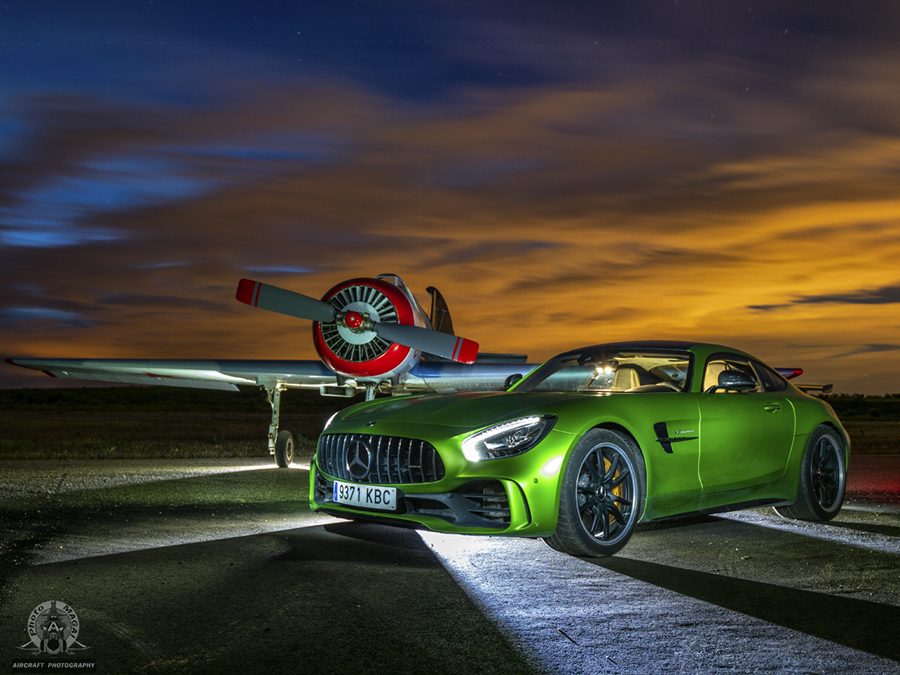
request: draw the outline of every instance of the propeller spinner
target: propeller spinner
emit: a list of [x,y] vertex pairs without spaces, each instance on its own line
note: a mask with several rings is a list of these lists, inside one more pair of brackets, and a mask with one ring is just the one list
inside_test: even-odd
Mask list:
[[414,315],[411,311],[399,312],[397,304],[410,304],[396,286],[379,279],[356,279],[337,286],[326,294],[327,302],[257,281],[243,279],[239,282],[236,298],[243,303],[293,317],[311,320],[317,323],[326,349],[343,362],[359,363],[377,360],[388,352],[394,344],[464,363],[473,363],[478,353],[478,344],[474,341],[415,325]]

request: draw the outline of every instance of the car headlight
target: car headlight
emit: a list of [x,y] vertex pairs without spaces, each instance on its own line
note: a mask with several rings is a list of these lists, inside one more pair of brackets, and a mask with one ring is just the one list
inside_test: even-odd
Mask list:
[[517,419],[494,426],[479,432],[465,439],[462,443],[463,454],[470,462],[514,456],[525,452],[536,446],[552,428],[558,418],[554,414]]

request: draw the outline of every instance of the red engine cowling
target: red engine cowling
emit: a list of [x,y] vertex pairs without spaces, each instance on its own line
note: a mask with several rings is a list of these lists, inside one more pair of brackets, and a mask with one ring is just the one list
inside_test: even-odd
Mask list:
[[[316,351],[325,365],[335,372],[358,381],[378,381],[387,379],[408,371],[417,363],[421,352],[410,347],[384,340],[373,331],[357,331],[341,324],[313,322],[313,338]],[[322,301],[329,303],[340,312],[356,312],[369,315],[376,322],[412,325],[423,325],[421,312],[405,288],[380,279],[358,278],[339,283],[322,296]]]

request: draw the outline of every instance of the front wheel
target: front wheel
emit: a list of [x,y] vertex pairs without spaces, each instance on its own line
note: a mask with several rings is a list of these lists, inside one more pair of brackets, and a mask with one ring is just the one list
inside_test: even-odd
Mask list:
[[566,466],[562,481],[557,529],[554,534],[544,540],[551,548],[572,555],[588,557],[610,556],[622,549],[630,538],[642,512],[645,494],[646,479],[643,458],[635,443],[626,434],[604,429],[592,429],[579,441]]
[[775,511],[784,517],[802,520],[824,522],[832,519],[840,510],[846,492],[846,468],[844,444],[838,432],[827,426],[819,426],[811,436],[801,463],[797,499],[790,506],[776,507]]

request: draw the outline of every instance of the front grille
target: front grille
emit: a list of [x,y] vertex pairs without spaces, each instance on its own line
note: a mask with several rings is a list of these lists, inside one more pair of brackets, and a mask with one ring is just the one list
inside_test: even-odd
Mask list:
[[413,484],[440,481],[445,475],[445,469],[440,456],[432,445],[424,441],[398,437],[361,434],[325,434],[319,438],[317,464],[322,471],[341,480],[367,484]]

